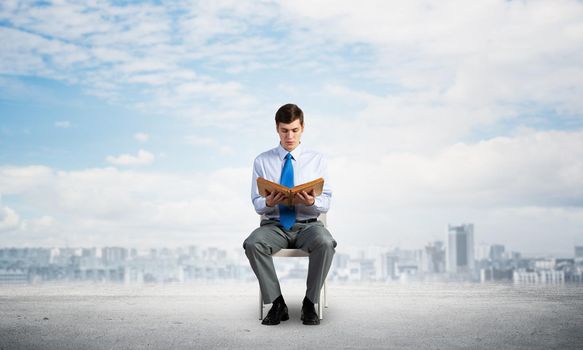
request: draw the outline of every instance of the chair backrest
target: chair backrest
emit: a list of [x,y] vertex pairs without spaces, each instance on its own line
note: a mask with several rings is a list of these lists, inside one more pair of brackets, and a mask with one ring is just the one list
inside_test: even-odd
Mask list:
[[327,214],[325,213],[322,214],[321,213],[318,219],[323,222],[324,226],[327,226]]

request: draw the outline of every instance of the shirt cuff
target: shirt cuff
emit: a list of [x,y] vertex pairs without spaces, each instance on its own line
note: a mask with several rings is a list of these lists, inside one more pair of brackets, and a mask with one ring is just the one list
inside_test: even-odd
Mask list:
[[319,211],[323,209],[323,200],[322,196],[317,196],[315,199],[314,204],[310,207],[313,207]]
[[256,199],[256,203],[257,213],[261,215],[273,215],[277,210],[277,206],[272,207],[268,207],[266,204],[266,199],[263,197],[261,197]]

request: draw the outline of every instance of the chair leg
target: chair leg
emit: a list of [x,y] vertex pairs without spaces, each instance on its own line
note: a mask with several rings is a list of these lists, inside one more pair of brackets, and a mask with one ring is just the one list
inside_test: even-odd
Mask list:
[[259,320],[262,320],[263,318],[263,303],[261,289],[259,289]]
[[324,319],[323,318],[323,304],[322,299],[323,293],[322,291],[323,287],[320,291],[320,296],[318,304],[318,315],[320,320]]
[[327,308],[328,308],[327,297],[327,282],[325,279],[324,284],[324,307]]

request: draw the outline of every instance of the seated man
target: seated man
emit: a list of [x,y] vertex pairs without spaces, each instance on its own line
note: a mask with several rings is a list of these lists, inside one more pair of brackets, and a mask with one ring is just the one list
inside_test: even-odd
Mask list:
[[[329,209],[331,193],[327,180],[326,163],[321,154],[310,150],[304,149],[300,141],[304,128],[303,111],[295,104],[285,104],[275,114],[276,129],[281,141],[277,147],[260,154],[254,162],[251,197],[257,213],[266,217],[244,242],[243,247],[253,270],[258,279],[265,304],[272,303],[272,307],[261,323],[265,325],[274,325],[289,319],[288,310],[283,298],[271,255],[283,248],[299,248],[309,253],[309,263],[306,295],[303,302],[301,319],[305,325],[316,325],[320,323],[314,304],[319,302],[320,291],[329,270],[337,243],[321,221],[316,220],[320,213],[326,213]],[[273,192],[265,197],[260,196],[256,181],[258,177],[289,187],[311,181],[321,177],[325,180],[322,194],[316,197],[313,192],[302,191],[296,194],[295,200],[297,204],[289,207],[281,204],[285,199],[285,194]]]

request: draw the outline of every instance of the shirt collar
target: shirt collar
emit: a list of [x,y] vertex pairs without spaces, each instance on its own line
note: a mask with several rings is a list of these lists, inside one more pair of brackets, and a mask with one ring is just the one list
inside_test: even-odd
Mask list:
[[298,160],[302,150],[302,146],[301,141],[300,143],[294,150],[290,152],[285,149],[281,144],[278,145],[277,150],[279,156],[282,161],[284,160],[287,153],[291,153],[294,160]]

